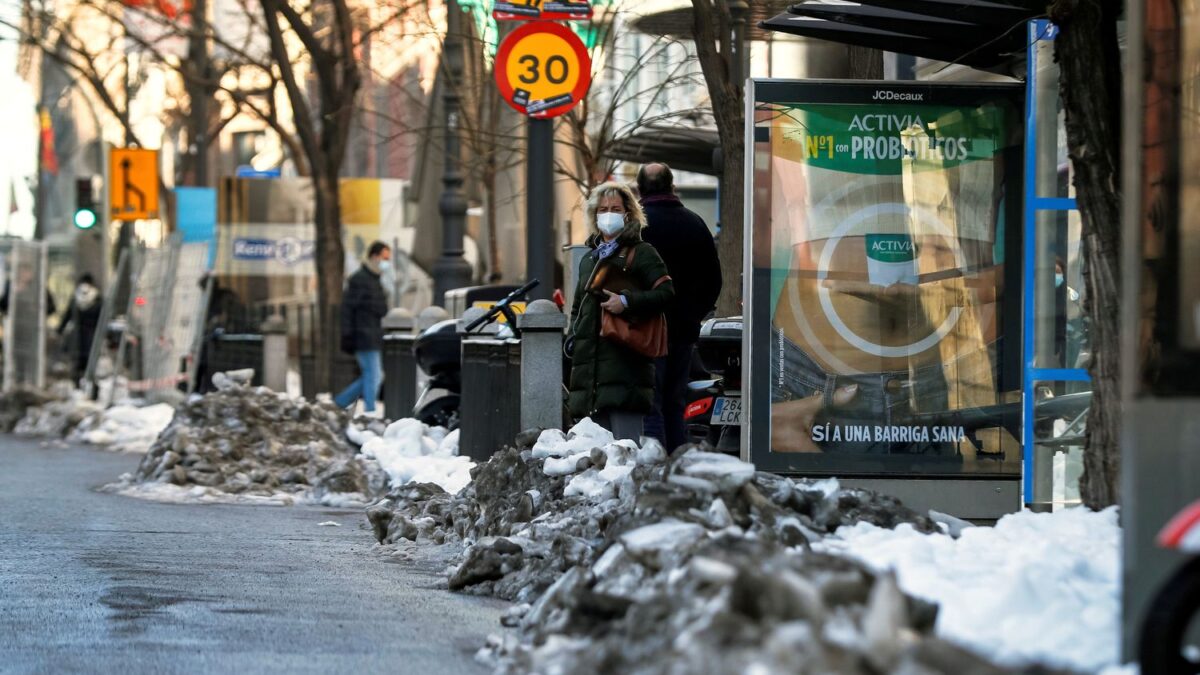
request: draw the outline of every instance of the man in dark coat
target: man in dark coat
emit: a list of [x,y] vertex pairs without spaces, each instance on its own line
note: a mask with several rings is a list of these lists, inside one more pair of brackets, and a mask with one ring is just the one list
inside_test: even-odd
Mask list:
[[360,377],[335,397],[335,404],[344,408],[351,406],[361,396],[366,414],[374,414],[376,399],[382,379],[381,351],[383,344],[383,332],[381,321],[388,310],[387,298],[379,276],[390,267],[391,249],[385,244],[376,240],[369,248],[363,264],[348,280],[341,310],[341,346],[343,351],[354,354],[360,369]]
[[666,312],[668,327],[668,355],[656,360],[655,412],[646,421],[646,433],[661,440],[669,451],[686,442],[683,414],[686,403],[686,388],[691,362],[701,323],[714,307],[721,289],[722,279],[717,251],[712,234],[701,217],[685,207],[675,194],[672,171],[664,162],[642,165],[638,173],[637,183],[647,225],[641,236],[660,253],[674,283],[675,295]]

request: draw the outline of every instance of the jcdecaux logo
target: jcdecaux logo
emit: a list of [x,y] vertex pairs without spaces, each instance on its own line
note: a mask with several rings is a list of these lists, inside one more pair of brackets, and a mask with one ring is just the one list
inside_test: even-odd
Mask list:
[[924,101],[924,92],[904,92],[884,90],[878,90],[873,93],[872,99],[882,101]]
[[293,265],[313,258],[315,247],[315,242],[310,240],[303,240],[293,237],[287,237],[276,240],[261,238],[236,238],[233,243],[233,256],[234,260],[251,261],[274,261],[287,265]]

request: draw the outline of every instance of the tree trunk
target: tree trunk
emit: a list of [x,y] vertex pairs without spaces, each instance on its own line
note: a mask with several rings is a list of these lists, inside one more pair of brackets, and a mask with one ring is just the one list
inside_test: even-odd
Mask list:
[[717,316],[730,316],[742,314],[744,251],[744,178],[744,144],[740,129],[744,122],[738,122],[739,132],[721,134],[721,149],[722,159],[721,172],[718,177],[720,200],[718,218],[721,227],[717,243],[722,276],[722,286],[716,309]]
[[693,0],[693,35],[698,57],[708,90],[720,141],[719,208],[720,230],[718,246],[723,284],[716,308],[717,316],[741,314],[744,236],[744,136],[746,123],[744,109],[744,82],[736,80],[735,73],[743,72],[732,60],[741,56],[743,47],[733,44],[734,22],[727,0]]
[[857,46],[847,46],[847,62],[850,79],[883,79],[884,75],[883,60],[883,52],[877,49]]
[[344,250],[341,234],[339,185],[337,167],[326,163],[314,166],[313,180],[316,210],[315,219],[316,236],[315,267],[320,271],[317,275],[318,330],[315,331],[313,349],[315,358],[314,373],[318,390],[334,393],[333,366],[334,356],[340,349],[340,306],[342,298],[344,274]]
[[1089,415],[1080,492],[1085,505],[1096,510],[1118,503],[1120,389],[1119,384],[1119,335],[1121,188],[1119,156],[1120,148],[1121,67],[1116,30],[1119,3],[1076,0],[1057,0],[1050,8],[1050,17],[1061,30],[1055,41],[1055,58],[1060,68],[1060,91],[1066,116],[1068,149],[1074,172],[1074,183],[1082,224],[1083,275],[1087,292],[1084,310],[1090,321],[1092,360],[1089,368],[1093,392]]

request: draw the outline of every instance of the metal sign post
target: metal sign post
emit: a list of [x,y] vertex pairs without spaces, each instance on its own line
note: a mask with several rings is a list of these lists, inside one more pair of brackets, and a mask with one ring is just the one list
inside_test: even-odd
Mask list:
[[[521,26],[507,36],[498,49],[494,70],[496,82],[502,96],[510,106],[527,117],[527,257],[526,280],[539,279],[544,281],[530,293],[532,299],[547,299],[553,294],[554,264],[554,127],[552,118],[566,113],[576,106],[587,93],[591,79],[591,62],[585,47],[579,37],[566,26],[544,21],[534,21]],[[580,12],[587,3],[557,3]],[[591,15],[589,11],[567,17],[585,19]]]

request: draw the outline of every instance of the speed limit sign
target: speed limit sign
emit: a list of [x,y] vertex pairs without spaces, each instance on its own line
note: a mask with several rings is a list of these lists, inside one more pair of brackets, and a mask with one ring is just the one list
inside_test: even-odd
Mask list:
[[566,113],[581,101],[590,86],[591,64],[586,48],[578,36],[568,28],[560,24],[536,21],[521,25],[504,39],[498,49],[494,69],[496,83],[503,98],[518,112],[534,118],[552,118]]

